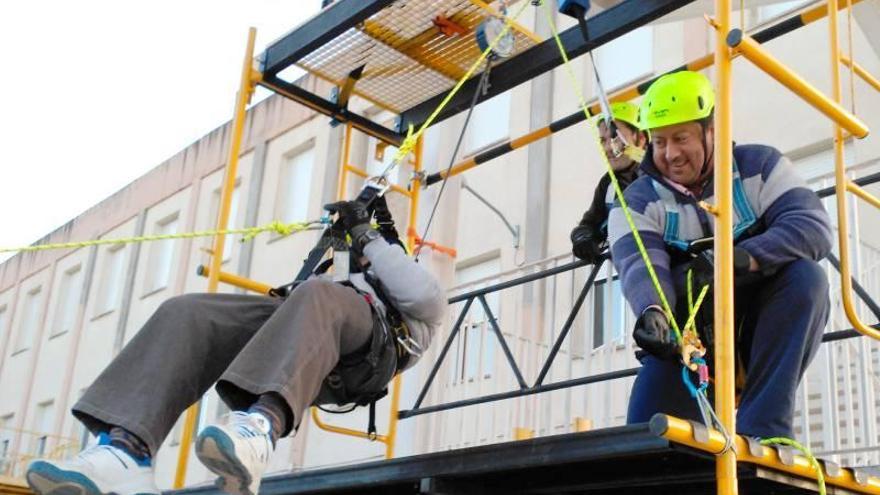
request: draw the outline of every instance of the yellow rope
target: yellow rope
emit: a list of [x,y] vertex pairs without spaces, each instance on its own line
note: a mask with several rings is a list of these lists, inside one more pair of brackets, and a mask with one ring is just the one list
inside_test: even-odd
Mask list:
[[305,230],[317,222],[292,223],[286,224],[275,220],[263,226],[237,229],[199,231],[186,233],[128,237],[126,238],[108,239],[37,245],[8,248],[0,248],[0,253],[9,252],[20,252],[41,251],[55,249],[61,249],[80,248],[92,246],[113,244],[111,245],[156,241],[172,239],[179,239],[205,237],[211,237],[222,234],[227,235],[243,234],[242,242],[250,240],[258,234],[263,232],[272,231],[284,236]]
[[[679,342],[682,340],[681,332],[668,301],[657,276],[652,263],[639,233],[636,228],[616,175],[605,153],[599,153],[605,165],[614,188],[616,196],[620,202],[622,209],[642,258],[646,266],[654,288],[660,299],[662,307],[668,318]],[[564,66],[572,86],[578,97],[580,105],[585,115],[589,119],[590,115],[584,95],[570,66],[570,60],[559,36],[548,5],[544,1],[545,13],[550,29],[564,61]],[[601,141],[595,126],[589,126],[597,145],[601,150]],[[690,320],[695,315],[691,315]]]
[[417,132],[413,132],[413,125],[409,126],[407,136],[399,148],[393,159],[392,164],[400,163],[412,150],[415,146],[417,141],[461,88],[471,77],[478,68],[483,63],[500,40],[512,28],[512,24],[516,21],[530,3],[527,1],[523,1],[519,9],[513,17],[505,17],[505,27],[491,42],[476,61],[471,66],[465,74],[457,83],[428,118],[421,125]]

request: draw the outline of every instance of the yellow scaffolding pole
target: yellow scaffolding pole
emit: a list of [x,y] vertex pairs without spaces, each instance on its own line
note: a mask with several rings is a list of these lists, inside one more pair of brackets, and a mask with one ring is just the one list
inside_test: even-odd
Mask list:
[[[835,186],[838,221],[839,254],[840,258],[841,296],[845,313],[855,329],[864,335],[880,340],[880,331],[865,324],[856,312],[853,292],[849,240],[848,214],[846,200],[846,192],[850,191],[875,206],[880,206],[880,200],[850,181],[846,175],[846,166],[844,156],[844,134],[840,121],[835,121],[833,127],[835,175]],[[832,99],[839,104],[842,99],[841,76],[840,71],[841,57],[838,32],[838,0],[828,0],[829,31],[829,46],[831,53]]]
[[[239,90],[236,96],[234,111],[233,130],[230,140],[224,183],[221,196],[217,227],[221,231],[226,229],[228,222],[237,173],[237,167],[246,115],[246,110],[257,84],[261,78],[261,73],[253,68],[256,28],[250,28],[248,32],[247,43],[241,73]],[[190,448],[196,425],[199,408],[198,402],[187,408],[173,487],[178,490],[184,486],[189,457]],[[225,234],[215,236],[211,259],[211,264],[208,274],[208,283],[207,292],[211,293],[216,292],[219,284],[225,240]]]
[[[237,275],[221,271],[218,276],[218,280],[229,285],[265,295],[269,294],[273,287],[265,283],[259,282]],[[210,277],[210,268],[200,265],[197,269],[197,275],[205,277]]]
[[880,81],[863,67],[850,59],[847,55],[840,53],[840,61],[845,65],[852,68],[856,75],[857,75],[876,90],[880,92]]
[[[735,356],[733,286],[733,244],[732,191],[733,187],[732,166],[732,76],[732,55],[725,42],[726,35],[730,29],[731,0],[716,0],[716,43],[715,64],[717,71],[717,90],[714,126],[715,130],[714,155],[716,160],[715,169],[716,224],[714,246],[716,255],[715,272],[714,326],[716,333],[714,352],[715,356],[715,406],[718,417],[722,425],[731,436],[736,435],[735,416]],[[737,454],[733,448],[717,457],[716,464],[717,491],[719,495],[734,495],[738,493],[737,474]]]
[[[835,66],[832,70],[836,71],[837,75],[836,96],[829,98],[773,56],[752,38],[738,30],[733,30],[727,38],[727,43],[756,66],[775,79],[815,108],[844,128],[851,134],[861,139],[868,135],[869,129],[863,122],[844,108],[840,103],[840,83],[838,51],[832,56]],[[829,1],[829,23],[836,34],[835,24],[837,17],[837,3]]]

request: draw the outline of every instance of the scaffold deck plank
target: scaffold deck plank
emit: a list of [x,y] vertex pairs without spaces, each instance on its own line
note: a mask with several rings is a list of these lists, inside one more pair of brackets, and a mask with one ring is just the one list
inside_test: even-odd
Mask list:
[[[264,478],[261,492],[279,494],[496,494],[646,494],[715,494],[715,460],[710,454],[671,442],[652,433],[647,423],[503,443],[325,469],[309,470]],[[762,467],[744,463],[739,466],[740,493],[783,494],[815,494],[815,482]],[[205,487],[178,491],[179,495],[216,493],[214,489]],[[828,493],[857,493],[836,488]]]

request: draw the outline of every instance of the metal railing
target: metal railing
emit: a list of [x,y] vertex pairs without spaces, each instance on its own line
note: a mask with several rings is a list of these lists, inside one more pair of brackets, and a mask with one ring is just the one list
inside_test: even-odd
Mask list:
[[[579,331],[588,334],[592,326],[581,321],[593,317],[593,337],[601,336],[604,329],[595,329],[595,309],[583,310],[589,295],[607,302],[595,289],[616,280],[606,257],[592,267],[565,254],[455,288],[450,292],[463,291],[447,300],[457,308],[450,316],[450,330],[411,409],[399,411],[400,419],[568,389],[583,385],[596,385],[637,375],[639,369],[632,355],[633,344],[627,335],[633,315],[627,310],[619,324],[625,329],[617,339],[603,338],[601,344],[583,337],[580,344],[565,346],[576,324]],[[823,339],[825,345],[798,392],[799,401],[795,419],[798,434],[817,451],[848,465],[880,463],[879,423],[873,412],[874,396],[880,397],[880,345],[868,339],[853,339],[861,334],[849,327],[841,306],[837,256],[831,254],[825,262],[831,282],[832,314]],[[509,439],[514,426],[537,426],[538,433],[574,430],[574,419],[589,409],[595,426],[609,426],[623,422],[626,403],[621,387],[602,389],[599,399],[581,398],[584,408],[565,407],[562,414],[551,404],[514,404],[501,434],[480,432],[481,427],[498,431],[497,425],[475,426],[476,436],[460,433],[458,441],[439,435],[442,445],[425,446],[425,451]],[[868,288],[853,279],[853,289],[860,299],[861,316],[880,320],[880,307],[871,295],[880,291],[880,251],[862,243],[860,250],[861,274]],[[504,358],[498,368],[507,371],[507,381],[494,369],[465,378],[463,369],[474,355],[486,356],[486,339],[460,350],[468,329],[484,326]],[[561,351],[567,351],[570,363],[562,379],[548,380],[552,366],[564,367],[558,358]],[[542,285],[530,292],[535,307],[519,302],[530,286]],[[871,174],[856,181],[863,185],[880,182],[880,174]],[[816,191],[823,197],[833,194],[833,188]],[[616,398],[598,408],[586,402],[607,401]],[[504,302],[493,304],[488,300],[494,295]],[[567,314],[557,311],[569,301]],[[853,393],[852,387],[861,382],[867,383]],[[475,319],[469,315],[475,311],[483,313]],[[564,399],[569,405],[574,399],[570,395]],[[591,367],[589,360],[603,361]],[[483,371],[483,363],[477,362],[476,367]],[[544,338],[548,328],[552,338]]]

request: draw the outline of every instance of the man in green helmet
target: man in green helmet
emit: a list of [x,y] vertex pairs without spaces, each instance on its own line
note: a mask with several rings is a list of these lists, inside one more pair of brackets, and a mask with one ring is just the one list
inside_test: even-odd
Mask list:
[[[735,145],[733,151],[733,189],[736,291],[735,297],[737,361],[744,380],[737,415],[737,431],[754,437],[793,436],[792,422],[797,386],[819,345],[829,312],[828,281],[818,262],[830,252],[832,235],[829,218],[818,197],[794,171],[790,161],[772,147],[761,145]],[[707,77],[695,72],[683,71],[661,77],[647,91],[639,109],[642,128],[650,133],[650,144],[640,168],[642,175],[629,186],[624,195],[634,223],[677,321],[683,323],[688,312],[685,282],[689,268],[700,274],[698,286],[712,283],[712,256],[701,249],[709,244],[698,240],[714,236],[714,218],[698,202],[714,203],[714,91]],[[610,214],[609,229],[612,256],[627,299],[638,318],[632,335],[642,350],[640,357],[642,367],[634,384],[628,412],[628,422],[643,422],[659,412],[697,420],[701,417],[681,378],[681,350],[621,207],[615,207]],[[711,353],[712,315],[704,315],[698,329]],[[710,298],[702,308],[711,312]]]
[[[613,130],[604,114],[596,116],[594,120],[599,132],[602,147],[622,189],[626,188],[636,178],[640,157],[647,145],[647,134],[639,129],[638,118],[639,109],[637,105],[627,102],[618,102],[611,105],[611,112],[614,123]],[[601,178],[595,190],[590,208],[586,211],[578,224],[571,232],[572,252],[578,258],[594,264],[607,246],[607,226],[608,214],[615,200],[615,191],[611,183],[610,174],[606,173]]]

